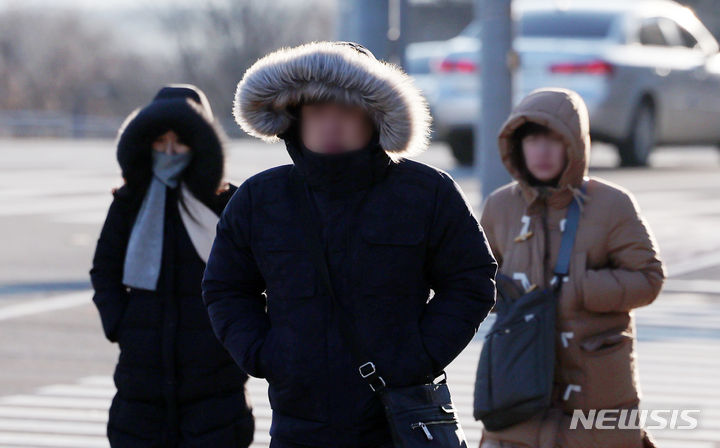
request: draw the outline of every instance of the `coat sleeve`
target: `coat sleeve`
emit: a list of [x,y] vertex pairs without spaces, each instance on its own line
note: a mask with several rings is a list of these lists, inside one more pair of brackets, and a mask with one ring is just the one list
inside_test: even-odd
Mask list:
[[[482,211],[480,223],[483,230],[484,231],[493,256],[498,264],[498,270],[502,263],[502,254],[499,248],[497,237],[495,231],[495,221],[498,211],[495,207],[495,200],[497,196],[491,194],[486,200]],[[494,313],[497,309],[493,306],[490,311],[490,313]]]
[[112,342],[117,342],[117,331],[126,307],[128,299],[128,293],[126,288],[122,283],[125,253],[131,229],[130,211],[126,199],[122,197],[122,191],[115,193],[97,243],[90,275],[92,285],[94,290],[93,301],[99,312],[105,336]]
[[487,238],[492,254],[499,266],[502,265],[502,255],[499,249],[497,237],[495,233],[494,221],[498,212],[495,207],[495,195],[490,195],[487,199],[482,211],[480,223],[483,230]]
[[424,345],[432,361],[435,372],[443,370],[470,342],[495,302],[495,278],[497,266],[483,231],[459,185],[447,175],[440,189],[436,202],[436,209],[428,240],[429,248],[428,269],[430,285],[435,294],[425,308],[420,325]]
[[598,269],[589,269],[585,271],[581,284],[584,305],[586,309],[596,312],[613,312],[626,311],[652,303],[658,295],[666,276],[664,268],[659,256],[655,239],[645,220],[641,217],[638,205],[631,195],[621,191],[613,207],[613,217],[617,217],[610,229],[607,240],[609,267]]
[[233,195],[221,215],[216,228],[216,235],[206,267],[202,283],[203,299],[208,311],[213,329],[217,337],[240,367],[251,376],[263,378],[265,375],[261,367],[260,351],[270,327],[269,319],[266,313],[265,284],[258,267],[250,245],[251,204],[249,186],[245,181]]

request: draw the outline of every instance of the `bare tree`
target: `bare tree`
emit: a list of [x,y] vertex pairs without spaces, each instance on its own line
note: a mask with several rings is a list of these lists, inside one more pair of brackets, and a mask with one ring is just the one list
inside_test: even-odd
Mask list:
[[[308,0],[302,3],[288,0],[265,2],[258,0],[208,0],[203,4],[189,8],[150,9],[133,12],[137,16],[115,15],[109,20],[101,20],[77,10],[37,9],[19,7],[0,10],[0,114],[18,110],[57,111],[65,116],[105,116],[120,120],[134,108],[147,103],[160,86],[172,82],[191,82],[206,90],[216,114],[230,133],[241,134],[239,128],[232,123],[231,110],[235,87],[246,69],[262,55],[279,47],[308,41],[332,38],[335,0]],[[119,21],[130,21],[139,15],[150,39],[158,39],[161,51],[146,51],[141,40],[127,38]]]
[[309,41],[331,39],[333,31],[334,2],[327,0],[311,0],[303,2],[280,1],[272,2],[253,0],[236,1],[208,0],[200,10],[174,10],[160,14],[165,28],[175,36],[179,54],[179,62],[184,79],[198,85],[207,92],[219,117],[227,124],[228,131],[232,134],[241,132],[231,122],[232,101],[236,85],[247,68],[260,57],[277,48]]
[[[124,115],[133,107],[147,99],[146,89],[157,84],[159,74],[145,58],[124,48],[110,32],[99,24],[94,25],[76,12],[44,12],[40,10],[17,9],[4,11],[0,16],[0,91],[4,92],[0,97],[0,109],[19,109],[56,110],[101,115]],[[144,77],[138,77],[137,73],[143,73]]]

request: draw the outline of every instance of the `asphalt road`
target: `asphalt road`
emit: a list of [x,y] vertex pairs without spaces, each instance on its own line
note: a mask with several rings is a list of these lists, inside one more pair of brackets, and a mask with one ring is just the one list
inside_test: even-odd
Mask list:
[[[109,380],[117,355],[117,348],[103,339],[96,311],[90,301],[88,271],[97,236],[111,199],[110,189],[121,182],[114,156],[114,141],[34,140],[0,140],[0,346],[0,447],[55,446],[106,446],[103,437],[107,406],[114,390]],[[673,430],[655,431],[663,446],[720,448],[720,389],[716,388],[720,370],[720,152],[713,148],[667,148],[652,155],[650,169],[615,169],[616,157],[607,146],[593,147],[591,175],[602,177],[632,190],[657,238],[671,277],[659,299],[651,306],[637,310],[640,370],[644,396],[643,407],[657,409],[670,406],[702,410],[698,429],[689,431]],[[490,325],[486,322],[475,340],[449,368],[449,381],[470,442],[476,446],[480,426],[471,420],[472,386],[482,333]],[[228,178],[236,184],[260,170],[291,161],[283,147],[246,140],[233,142],[229,151]],[[444,145],[433,145],[419,160],[449,171],[455,177],[480,215],[480,194],[471,170],[455,166]],[[267,445],[270,416],[264,382],[253,379],[249,385],[258,424],[255,447]]]

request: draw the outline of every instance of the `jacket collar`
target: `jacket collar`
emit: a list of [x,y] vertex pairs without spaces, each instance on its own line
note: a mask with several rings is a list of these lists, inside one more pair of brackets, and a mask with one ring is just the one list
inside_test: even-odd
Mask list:
[[[578,188],[571,185],[565,185],[561,187],[549,186],[532,186],[525,183],[516,181],[513,187],[513,191],[524,199],[526,206],[526,213],[530,215],[538,213],[545,206],[557,209],[563,209],[569,206],[571,200],[580,200],[581,210],[583,202],[587,202],[590,198]],[[587,176],[583,176],[580,182],[587,182],[590,178]]]
[[392,160],[379,144],[377,132],[366,146],[357,150],[339,154],[324,154],[313,152],[304,145],[295,131],[290,131],[282,136],[285,142],[287,150],[299,175],[304,178],[313,190],[326,192],[332,196],[338,197],[367,187],[381,180],[386,174]]

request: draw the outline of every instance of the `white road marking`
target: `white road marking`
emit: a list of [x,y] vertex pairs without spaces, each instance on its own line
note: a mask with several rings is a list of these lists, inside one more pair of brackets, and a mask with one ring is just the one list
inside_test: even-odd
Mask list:
[[32,434],[13,432],[2,432],[0,435],[0,445],[4,447],[13,446],[19,446],[26,447],[30,446],[37,447],[70,448],[105,448],[109,447],[109,443],[103,438],[92,436],[72,436],[53,434]]
[[65,294],[43,299],[29,300],[26,302],[0,307],[0,321],[41,313],[75,307],[92,302],[92,290],[83,291]]
[[[663,286],[663,290],[669,292],[688,292],[708,294],[720,294],[720,280],[705,280],[699,279],[689,280],[685,280],[670,278],[665,283]],[[674,268],[669,271],[674,271]]]
[[101,399],[79,398],[58,397],[38,395],[14,395],[9,397],[0,398],[0,405],[34,406],[62,408],[79,409],[104,409],[110,406],[110,400]]
[[0,418],[0,434],[4,431],[8,431],[38,433],[51,433],[105,436],[106,429],[105,424],[99,423],[63,422],[50,422],[46,420],[38,419],[25,419],[21,420],[17,419]]
[[0,417],[19,418],[37,418],[49,420],[79,421],[92,422],[106,422],[107,418],[107,410],[83,409],[46,408],[34,406],[33,407],[13,406],[0,406]]
[[681,276],[687,274],[711,267],[718,266],[720,265],[720,250],[703,255],[694,257],[690,260],[676,263],[669,267],[668,268],[668,272],[670,276],[675,277]]

